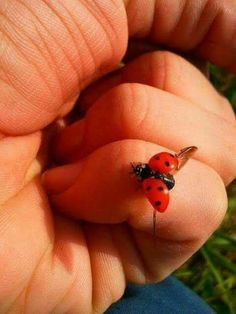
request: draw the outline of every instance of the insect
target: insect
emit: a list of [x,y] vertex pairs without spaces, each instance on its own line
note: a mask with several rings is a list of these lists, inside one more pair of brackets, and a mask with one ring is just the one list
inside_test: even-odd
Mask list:
[[190,156],[197,150],[197,146],[191,146],[180,150],[179,152],[174,155],[168,152],[161,152],[156,154],[150,159],[148,163],[131,164],[132,166],[132,171],[136,177],[142,184],[143,191],[146,196],[154,209],[153,214],[153,231],[155,236],[156,230],[156,212],[165,212],[168,206],[169,202],[169,191],[175,186],[174,173],[177,171],[184,165]]

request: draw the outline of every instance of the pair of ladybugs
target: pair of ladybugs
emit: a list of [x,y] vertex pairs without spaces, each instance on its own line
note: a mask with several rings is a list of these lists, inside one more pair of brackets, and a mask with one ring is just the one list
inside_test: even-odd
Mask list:
[[142,184],[143,190],[146,196],[152,205],[154,209],[153,224],[154,222],[154,233],[155,229],[156,211],[160,212],[164,212],[168,206],[169,200],[169,191],[174,187],[175,183],[173,174],[183,166],[191,154],[197,150],[197,147],[191,146],[183,149],[174,155],[168,152],[164,152],[158,153],[151,158],[148,163],[132,164],[133,172],[138,179]]

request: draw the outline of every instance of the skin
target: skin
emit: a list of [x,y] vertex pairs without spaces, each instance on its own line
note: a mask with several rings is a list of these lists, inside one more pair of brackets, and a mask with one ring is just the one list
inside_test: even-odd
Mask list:
[[[115,68],[125,53],[129,37],[147,40],[186,52],[191,52],[236,73],[235,42],[236,30],[235,1],[163,1],[130,0],[126,1],[77,1],[1,0],[0,5],[0,165],[0,313],[101,313],[122,296],[127,281],[142,283],[162,280],[189,258],[207,239],[222,221],[227,205],[225,186],[235,178],[235,118],[228,102],[216,92],[203,75],[192,64],[170,52],[152,52],[138,57],[114,74],[104,77],[106,73]],[[169,207],[167,213],[158,215],[156,240],[152,235],[152,209],[140,190],[136,189],[136,180],[130,176],[130,162],[143,162],[159,151],[176,151],[188,145],[197,145],[199,149],[194,156],[176,176],[176,185],[171,194]],[[42,130],[57,118],[69,112],[82,90],[81,103],[86,113],[85,118],[62,130],[54,144],[54,154],[58,160],[69,164],[49,170],[44,176],[42,185],[40,175],[47,166],[48,151],[46,145],[51,132]],[[86,89],[87,85],[102,77],[100,81]],[[51,208],[45,190],[50,194]]]

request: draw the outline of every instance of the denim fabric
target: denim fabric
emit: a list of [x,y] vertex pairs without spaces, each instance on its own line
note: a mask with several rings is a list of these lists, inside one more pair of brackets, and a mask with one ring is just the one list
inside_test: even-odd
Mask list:
[[215,312],[197,295],[174,277],[170,277],[158,284],[138,285],[130,284],[128,285],[122,298],[111,306],[104,314],[214,314]]

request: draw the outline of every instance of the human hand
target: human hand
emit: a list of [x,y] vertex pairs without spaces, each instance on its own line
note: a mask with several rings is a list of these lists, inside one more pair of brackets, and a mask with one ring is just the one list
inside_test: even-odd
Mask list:
[[[137,61],[125,67],[122,81],[137,81],[155,88],[132,84],[115,87],[94,104],[88,115],[91,119],[90,128],[92,135],[87,134],[88,145],[84,154],[89,156],[82,170],[87,179],[95,183],[96,163],[103,162],[109,176],[102,174],[97,185],[88,183],[90,188],[101,189],[101,196],[93,203],[90,196],[82,201],[91,211],[84,213],[78,205],[74,209],[61,194],[54,198],[55,203],[60,196],[69,212],[78,218],[88,217],[84,224],[59,214],[52,213],[38,177],[41,170],[41,154],[36,157],[42,138],[40,132],[31,135],[19,136],[41,129],[54,119],[68,112],[79,92],[92,81],[114,67],[118,62],[125,50],[126,38],[125,8],[109,2],[102,7],[103,16],[97,3],[92,6],[91,16],[87,11],[88,2],[72,1],[65,4],[71,17],[59,2],[13,2],[3,1],[0,6],[4,18],[1,26],[3,39],[1,46],[1,109],[0,126],[2,137],[0,144],[1,177],[1,202],[0,225],[1,242],[0,265],[0,312],[38,312],[53,312],[90,313],[92,309],[101,312],[122,295],[126,279],[138,282],[161,279],[175,269],[199,247],[219,224],[226,208],[226,196],[222,181],[227,183],[235,176],[233,158],[235,152],[230,137],[235,135],[234,119],[228,104],[215,92],[194,68],[183,60],[168,54],[173,77],[166,67],[161,65],[161,53],[143,56],[140,65],[153,58],[154,65],[159,62],[158,73],[152,68],[153,80],[149,77],[138,77],[132,69],[140,69]],[[171,202],[167,213],[158,220],[158,236],[155,246],[152,240],[150,207],[140,192],[135,191],[128,167],[130,160],[146,161],[149,156],[166,146],[171,149],[182,148],[185,141],[200,147],[195,157],[200,161],[190,161],[177,176],[176,188],[171,195]],[[116,118],[114,112],[117,96],[121,97],[117,110],[124,108],[124,125],[128,126],[121,135],[119,147],[113,143],[118,129],[111,127],[111,138],[107,139],[105,133],[95,139],[93,131],[96,123],[102,123],[110,111],[109,117]],[[147,7],[148,17],[143,7],[144,18],[138,24],[131,15],[135,1],[131,1],[127,9],[131,33],[138,33],[138,28],[145,29],[144,24],[152,26],[151,9]],[[130,123],[139,122],[140,114],[145,114],[144,94],[148,95],[147,105],[152,107],[143,122],[145,132],[135,134],[138,127]],[[45,180],[49,189],[65,189],[66,177],[55,184],[56,169]],[[221,49],[215,49],[214,55],[203,47],[199,53],[218,63],[222,62]],[[185,122],[186,114],[192,116],[193,112],[199,117],[196,123],[175,125],[171,120],[175,118]],[[129,89],[138,94],[137,101],[133,98],[132,121],[129,114]],[[182,84],[175,80],[170,83],[176,75],[175,64],[177,73],[179,64],[184,68],[181,74]],[[76,176],[79,169],[76,164],[62,169],[65,176],[72,166]],[[230,21],[231,11],[224,3],[225,21]],[[173,126],[178,138],[175,143],[171,135],[171,128],[167,127],[166,122]],[[58,152],[62,158],[68,159],[68,149]],[[233,47],[229,44],[224,52],[233,56]],[[108,162],[113,154],[121,157],[112,164]],[[201,187],[201,182],[210,186],[209,195]],[[159,124],[160,139],[156,140],[156,120]],[[89,46],[95,57],[93,61],[86,52]],[[224,43],[227,38],[215,36],[217,42]],[[228,65],[235,71],[235,61],[233,57]],[[117,206],[118,212],[110,212],[111,204]],[[162,80],[161,75],[166,75],[165,87],[161,86]],[[111,108],[105,107],[107,100],[114,102]],[[160,104],[171,107],[171,115]],[[199,131],[197,126],[204,126],[205,133]],[[83,34],[87,44],[81,43],[81,34]],[[101,109],[96,117],[95,111],[101,103]],[[75,184],[71,189],[80,196]],[[168,93],[161,92],[154,87],[161,87]],[[101,25],[105,26],[108,37],[103,32]],[[227,35],[233,30],[232,20]],[[215,22],[210,33],[218,28]],[[180,88],[184,81],[188,88]],[[128,220],[128,223],[110,224]],[[93,27],[94,34],[87,32]],[[161,113],[162,119],[154,118]],[[111,55],[110,45],[115,49]],[[154,26],[153,35],[158,34]],[[195,46],[193,38],[188,40]],[[149,118],[154,117],[153,126]],[[100,192],[94,191],[93,198]],[[97,22],[92,25],[90,18]],[[117,182],[116,190],[111,189]],[[96,221],[104,224],[88,223]],[[106,181],[109,187],[104,189]],[[164,40],[155,38],[159,42]]]

